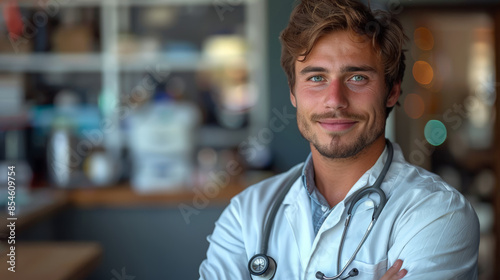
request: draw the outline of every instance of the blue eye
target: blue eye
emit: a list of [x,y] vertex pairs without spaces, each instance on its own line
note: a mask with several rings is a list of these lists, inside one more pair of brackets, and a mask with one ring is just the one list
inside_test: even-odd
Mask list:
[[356,82],[360,82],[366,79],[364,78],[366,77],[364,77],[360,75],[356,75],[352,77],[351,80]]
[[309,78],[310,81],[315,82],[320,82],[324,80],[325,79],[321,76],[311,76],[313,77]]

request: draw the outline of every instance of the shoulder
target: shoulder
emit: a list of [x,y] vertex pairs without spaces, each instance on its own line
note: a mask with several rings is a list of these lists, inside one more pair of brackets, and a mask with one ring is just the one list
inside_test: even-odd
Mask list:
[[389,186],[387,186],[389,195],[394,200],[399,200],[403,198],[409,204],[417,203],[421,200],[427,200],[434,197],[442,199],[451,199],[460,201],[459,204],[468,205],[469,203],[461,193],[455,188],[447,183],[438,175],[418,166],[416,166],[406,161],[400,148],[397,144],[394,144],[394,157],[392,165],[387,176],[391,179],[386,180]]
[[236,204],[240,207],[248,208],[259,207],[269,207],[275,200],[277,195],[287,182],[289,180],[296,175],[301,172],[302,168],[302,163],[296,165],[287,171],[276,175],[259,182],[259,183],[250,186],[246,189],[237,195],[231,200],[231,204]]
[[300,164],[283,173],[271,177],[249,187],[231,199],[230,203],[223,212],[216,223],[216,227],[219,231],[223,228],[229,231],[235,228],[240,228],[241,238],[247,240],[251,240],[247,246],[252,247],[253,244],[261,239],[261,229],[265,226],[266,216],[273,205],[276,201],[279,192],[287,181],[296,174],[301,171],[301,164]]
[[395,195],[403,195],[412,200],[426,199],[430,197],[437,196],[442,198],[446,197],[450,199],[457,199],[461,201],[465,204],[469,204],[468,203],[464,196],[455,188],[444,181],[441,177],[436,174],[419,167],[406,162],[401,165],[400,173],[397,180],[395,181],[394,192]]
[[439,176],[423,168],[411,164],[404,159],[401,149],[395,144],[393,164],[390,169],[388,174],[387,189],[388,199],[387,203],[392,209],[398,213],[397,218],[397,224],[420,224],[423,226],[441,218],[446,217],[449,222],[464,225],[466,224],[475,228],[478,224],[477,216],[473,208],[467,199],[455,188],[447,183]]
[[437,175],[422,168],[406,162],[401,165],[400,173],[388,201],[397,205],[398,211],[400,213],[397,224],[402,225],[406,224],[413,226],[417,231],[419,223],[422,227],[439,220],[444,220],[457,230],[464,226],[479,229],[479,225],[477,216],[471,204],[460,192]]

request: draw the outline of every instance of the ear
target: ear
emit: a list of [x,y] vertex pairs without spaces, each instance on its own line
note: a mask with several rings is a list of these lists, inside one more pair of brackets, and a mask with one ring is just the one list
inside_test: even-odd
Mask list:
[[386,107],[394,107],[397,103],[401,93],[401,81],[396,83],[395,83],[389,93],[386,103]]
[[290,91],[290,99],[292,104],[296,109],[297,105],[296,102],[296,98],[294,94],[293,95],[292,91]]

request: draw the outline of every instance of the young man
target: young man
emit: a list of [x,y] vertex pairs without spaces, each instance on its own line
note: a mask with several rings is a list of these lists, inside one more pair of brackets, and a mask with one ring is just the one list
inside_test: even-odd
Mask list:
[[310,143],[311,153],[304,163],[249,188],[234,198],[218,220],[213,234],[209,238],[210,246],[205,260],[200,267],[200,279],[281,279],[402,279],[476,279],[479,227],[475,212],[462,195],[436,175],[406,162],[399,147],[386,141],[384,134],[387,115],[396,104],[401,93],[401,82],[405,67],[402,49],[406,37],[398,20],[383,12],[372,13],[367,7],[357,1],[341,0],[303,0],[293,11],[289,24],[282,34],[282,65],[288,77],[291,102],[297,110],[297,121],[300,132]]

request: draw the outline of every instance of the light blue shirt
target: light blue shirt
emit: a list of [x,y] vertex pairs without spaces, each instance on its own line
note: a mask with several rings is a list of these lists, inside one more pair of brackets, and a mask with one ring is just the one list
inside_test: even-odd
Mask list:
[[302,172],[302,176],[303,184],[311,200],[311,205],[312,221],[313,225],[314,233],[317,234],[321,226],[333,209],[334,207],[330,208],[330,207],[327,201],[317,188],[315,184],[314,175],[314,169],[312,157],[310,153],[305,162]]

